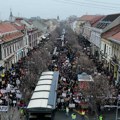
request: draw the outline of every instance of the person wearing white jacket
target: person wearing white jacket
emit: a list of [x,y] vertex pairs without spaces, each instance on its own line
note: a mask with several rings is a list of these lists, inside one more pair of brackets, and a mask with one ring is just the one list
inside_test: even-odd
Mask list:
[[70,108],[66,107],[66,116],[69,116],[69,109]]

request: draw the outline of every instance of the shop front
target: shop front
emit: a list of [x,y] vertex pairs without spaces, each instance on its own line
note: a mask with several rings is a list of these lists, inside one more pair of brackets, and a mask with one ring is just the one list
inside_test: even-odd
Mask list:
[[120,64],[118,67],[118,71],[117,74],[118,72],[117,77],[117,84],[119,84],[120,86]]
[[106,56],[101,52],[100,51],[100,56],[101,56],[100,60],[103,66],[102,66],[105,73],[105,74],[109,75],[106,73],[109,73],[109,68],[110,64],[108,58],[107,60],[107,56]]
[[114,61],[109,62],[111,63],[110,66],[110,72],[113,77],[113,78],[115,81],[113,82],[116,82],[118,78],[118,70],[119,66],[117,62],[116,64]]
[[7,69],[11,68],[12,65],[15,58],[13,57],[15,57],[14,54],[12,55],[8,58],[7,57],[4,61],[4,64],[5,70],[9,70]]
[[2,74],[4,69],[3,65],[0,64],[0,74]]

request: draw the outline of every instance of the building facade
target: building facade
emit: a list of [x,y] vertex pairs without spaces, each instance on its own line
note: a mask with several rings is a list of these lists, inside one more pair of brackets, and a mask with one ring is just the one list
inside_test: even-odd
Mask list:
[[2,58],[1,60],[3,64],[4,67],[6,67],[4,68],[8,70],[12,65],[12,64],[16,63],[19,59],[21,59],[23,55],[22,56],[22,52],[21,53],[17,52],[21,50],[22,51],[23,45],[23,38],[24,34],[16,29],[11,23],[7,22],[4,22],[0,24],[1,36],[1,38],[0,38],[2,42],[1,47],[1,55],[2,53],[1,58]]

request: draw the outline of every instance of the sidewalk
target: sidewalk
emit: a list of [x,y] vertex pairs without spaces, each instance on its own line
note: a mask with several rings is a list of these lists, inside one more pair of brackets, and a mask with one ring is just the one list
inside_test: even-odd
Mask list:
[[20,115],[19,110],[15,107],[11,108],[10,108],[8,112],[1,112],[1,119],[0,120],[26,120],[25,117],[26,116],[20,117]]

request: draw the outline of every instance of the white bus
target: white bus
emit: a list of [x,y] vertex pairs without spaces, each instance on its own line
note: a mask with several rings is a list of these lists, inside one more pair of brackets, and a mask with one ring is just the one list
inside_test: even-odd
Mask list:
[[27,107],[28,116],[28,120],[46,120],[48,119],[53,120],[54,118],[55,111],[56,107],[57,89],[58,82],[59,76],[59,72],[57,71],[58,72],[54,71],[56,72],[50,71],[46,71],[48,72],[43,72],[40,77],[35,89],[32,96],[30,101]]

